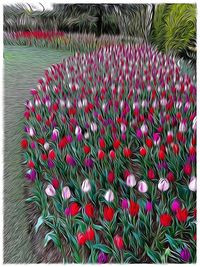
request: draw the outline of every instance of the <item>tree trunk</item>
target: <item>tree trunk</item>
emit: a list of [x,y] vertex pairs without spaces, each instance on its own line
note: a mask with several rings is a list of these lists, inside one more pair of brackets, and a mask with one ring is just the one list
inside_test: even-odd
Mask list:
[[99,37],[102,33],[102,21],[103,23],[102,19],[103,15],[101,8],[99,8],[97,18],[98,16],[97,25],[97,29],[96,36],[98,36]]

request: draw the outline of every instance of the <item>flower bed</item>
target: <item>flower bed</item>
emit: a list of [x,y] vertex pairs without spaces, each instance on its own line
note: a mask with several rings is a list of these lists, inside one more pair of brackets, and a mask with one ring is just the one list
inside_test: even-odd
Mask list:
[[36,234],[45,226],[48,231],[44,239],[45,246],[52,242],[65,262],[103,263],[108,262],[140,263],[151,262],[196,262],[196,88],[191,78],[182,72],[175,59],[161,54],[147,45],[139,45],[118,45],[108,46],[87,54],[78,54],[65,60],[60,64],[53,64],[38,82],[37,89],[31,89],[32,99],[27,101],[24,115],[25,121],[25,133],[21,145],[23,152],[23,165],[29,185],[32,189],[32,195],[27,201],[35,205],[41,215],[35,226]]
[[[106,35],[102,35],[96,38],[94,34],[69,34],[62,32],[48,32],[36,31],[34,32],[22,32],[4,33],[4,44],[11,45],[21,45],[52,48],[59,49],[63,49],[78,52],[83,52],[92,51],[106,45],[120,44],[123,43],[134,43],[136,40],[132,37]],[[141,42],[141,40],[137,40],[137,42]]]

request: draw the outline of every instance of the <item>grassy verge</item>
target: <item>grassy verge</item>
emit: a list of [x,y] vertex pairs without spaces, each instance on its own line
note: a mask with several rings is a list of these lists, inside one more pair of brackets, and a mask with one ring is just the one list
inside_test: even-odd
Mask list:
[[25,183],[20,162],[21,158],[20,151],[20,142],[23,132],[23,123],[22,121],[24,109],[24,101],[30,97],[29,93],[29,89],[34,87],[46,68],[52,64],[60,62],[65,57],[69,56],[69,52],[60,51],[48,49],[29,47],[25,47],[5,46],[4,49],[4,263],[33,263],[37,261],[34,254],[33,256],[26,216],[26,212],[24,198],[24,183]]

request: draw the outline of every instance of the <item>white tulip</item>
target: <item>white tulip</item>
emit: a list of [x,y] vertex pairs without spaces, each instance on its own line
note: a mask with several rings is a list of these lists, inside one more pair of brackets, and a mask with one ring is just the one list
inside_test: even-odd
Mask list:
[[126,125],[122,123],[121,126],[121,132],[124,133],[126,132]]
[[148,128],[146,124],[143,124],[140,129],[141,129],[141,130],[143,134],[148,132]]
[[76,125],[75,131],[75,135],[81,134],[82,132],[81,127],[77,126]]
[[88,192],[91,190],[91,185],[89,179],[85,179],[83,182],[81,187],[83,192],[87,193]]
[[143,193],[147,192],[148,188],[148,186],[146,182],[144,181],[139,181],[138,184],[138,188],[139,192]]
[[91,123],[91,127],[90,125],[92,131],[95,132],[97,131],[97,124],[95,123]]
[[85,140],[86,139],[89,139],[89,133],[87,131],[84,135]]
[[71,196],[71,192],[68,186],[65,186],[62,190],[62,195],[63,199],[69,199]]
[[44,148],[46,151],[49,150],[49,143],[45,142],[44,147]]
[[158,189],[161,191],[167,191],[169,188],[169,181],[167,179],[161,178],[160,179],[158,183]]
[[45,190],[45,192],[47,195],[52,197],[53,196],[57,193],[56,192],[53,186],[54,185],[49,184]]
[[134,187],[136,184],[136,180],[134,175],[132,174],[131,174],[127,176],[126,182],[127,186],[132,187]]
[[114,193],[110,190],[108,190],[104,196],[104,198],[107,200],[105,201],[112,202],[114,199]]
[[191,191],[195,192],[197,189],[197,180],[195,176],[192,176],[191,178],[188,186]]

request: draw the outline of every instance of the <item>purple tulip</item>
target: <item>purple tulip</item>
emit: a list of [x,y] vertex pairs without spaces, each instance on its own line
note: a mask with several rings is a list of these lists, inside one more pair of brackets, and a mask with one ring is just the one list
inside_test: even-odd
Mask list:
[[50,168],[54,168],[55,165],[53,161],[52,160],[48,160],[48,167]]
[[66,136],[66,139],[68,143],[70,143],[74,140],[73,139],[71,135],[67,135],[69,136]]
[[106,253],[105,255],[105,253],[101,251],[98,256],[98,263],[107,263],[108,261],[108,257]]
[[176,212],[180,207],[181,209],[181,202],[177,199],[173,200],[173,201],[171,205],[171,208],[173,212]]
[[30,146],[31,146],[32,149],[35,149],[36,145],[35,147],[35,142],[31,142]]
[[89,168],[93,168],[93,160],[89,158],[86,158],[84,161],[84,165]]
[[128,209],[128,200],[127,199],[123,199],[121,203],[122,210],[123,209]]
[[69,165],[74,167],[76,165],[76,161],[75,160],[71,155],[67,154],[66,157],[66,161],[68,164]]
[[70,214],[70,208],[68,208],[70,207],[66,208],[64,212],[66,216],[69,216]]
[[138,130],[137,128],[136,135],[138,138],[142,138],[142,132],[139,128]]
[[56,129],[54,129],[52,133],[51,139],[53,140],[51,141],[56,141],[57,140],[59,135],[59,131]]
[[151,212],[153,208],[153,206],[152,202],[148,201],[146,203],[146,207],[145,207],[147,212]]
[[188,262],[191,256],[190,251],[186,248],[185,248],[181,250],[180,256],[183,261]]
[[31,169],[27,171],[26,176],[27,179],[33,181],[35,181],[37,174],[36,170],[35,169]]

